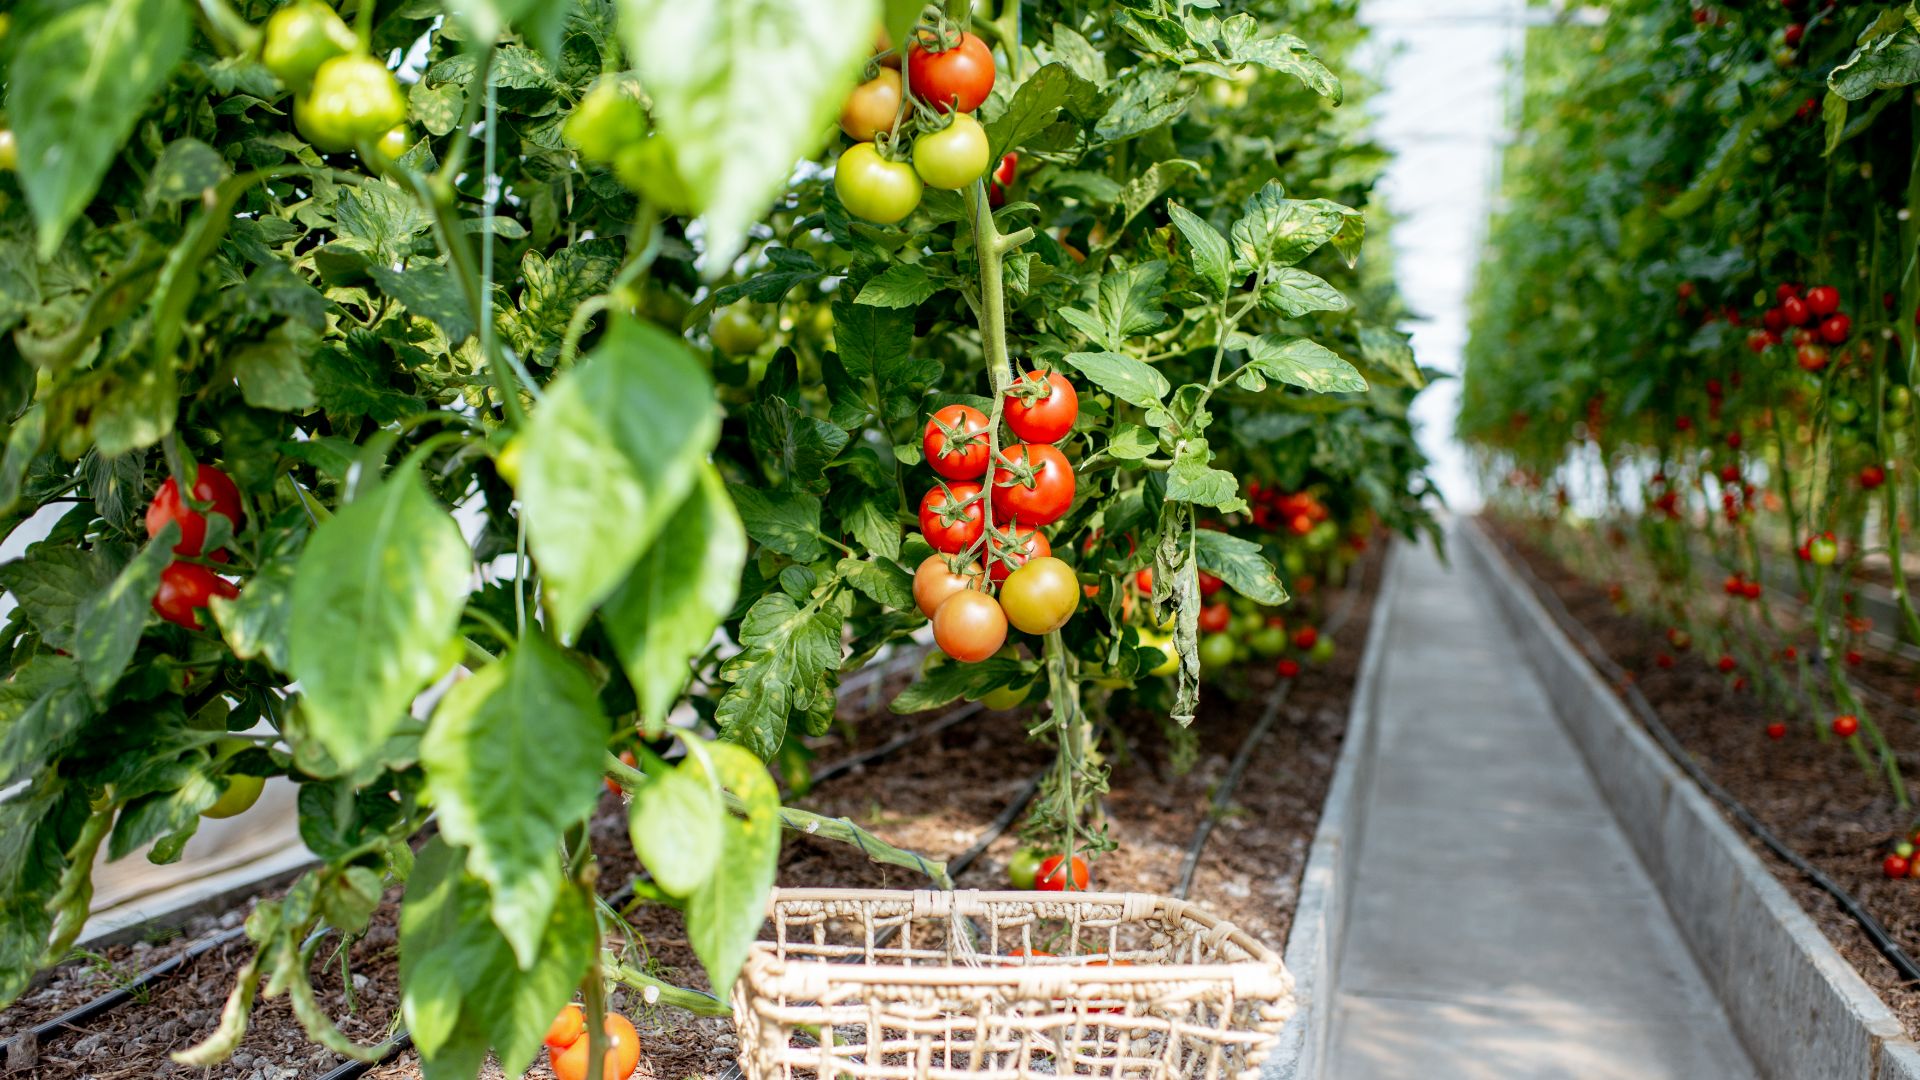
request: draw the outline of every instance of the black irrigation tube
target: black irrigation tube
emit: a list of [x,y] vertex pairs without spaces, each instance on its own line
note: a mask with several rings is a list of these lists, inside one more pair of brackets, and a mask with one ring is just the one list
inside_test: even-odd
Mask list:
[[1497,554],[1516,572],[1590,664],[1605,673],[1626,699],[1641,722],[1669,756],[1702,790],[1722,805],[1729,815],[1766,847],[1834,899],[1841,909],[1860,926],[1872,943],[1906,981],[1920,981],[1920,967],[1895,941],[1883,925],[1842,887],[1773,834],[1739,800],[1709,777],[1693,760],[1625,670],[1614,661],[1588,629],[1575,618],[1556,593],[1546,586],[1503,538],[1484,527],[1480,531]]
[[[1261,717],[1244,738],[1215,792],[1208,810],[1199,823],[1185,853],[1173,895],[1184,900],[1191,889],[1200,857],[1218,822],[1223,816],[1240,781],[1288,698],[1296,680],[1284,680],[1270,693]],[[1360,563],[1361,576],[1348,590],[1339,607],[1329,618],[1322,631],[1330,638],[1340,632],[1351,618],[1363,591],[1365,570],[1371,560]]]
[[412,1046],[410,1035],[407,1031],[399,1031],[384,1044],[386,1048],[379,1058],[370,1061],[346,1060],[320,1076],[317,1080],[354,1080],[374,1068],[388,1062]]

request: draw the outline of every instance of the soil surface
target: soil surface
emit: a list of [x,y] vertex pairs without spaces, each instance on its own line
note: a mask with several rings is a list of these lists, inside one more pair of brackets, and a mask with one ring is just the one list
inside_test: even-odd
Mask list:
[[[1345,612],[1334,658],[1296,677],[1197,863],[1191,898],[1280,951],[1291,923],[1299,882],[1339,749],[1379,574],[1375,553],[1350,589],[1296,599],[1288,623]],[[1029,709],[979,713],[893,754],[847,772],[788,802],[833,817],[845,816],[891,844],[950,860],[993,839],[955,879],[960,887],[1005,888],[1005,865],[1020,845],[1012,828],[994,836],[994,823],[1052,761],[1051,749],[1026,737]],[[1257,661],[1205,686],[1187,769],[1158,712],[1116,700],[1102,749],[1113,770],[1102,814],[1118,849],[1094,862],[1094,889],[1173,893],[1184,858],[1236,751],[1272,700],[1281,681],[1270,663]],[[258,1003],[243,1047],[229,1062],[205,1070],[176,1065],[165,1056],[212,1032],[235,972],[251,951],[242,938],[197,958],[135,1001],[37,1044],[19,1046],[0,1067],[0,1077],[94,1080],[175,1076],[227,1080],[288,1080],[321,1076],[341,1059],[309,1041],[283,998]],[[318,998],[349,1036],[369,1044],[397,1030],[397,889],[345,957],[323,948],[314,970]],[[163,942],[118,946],[62,969],[0,1016],[1,1039],[65,1012],[244,917],[251,903],[216,919],[202,920]],[[635,1021],[644,1049],[638,1077],[659,1080],[737,1075],[732,1021],[647,1004],[619,990],[611,1002]],[[784,886],[915,888],[925,880],[910,871],[870,862],[845,844],[788,836],[777,880]],[[884,703],[914,677],[911,666],[885,679],[880,692],[845,695],[840,728],[814,745],[816,769],[932,723],[946,710],[903,717],[888,713]],[[627,961],[677,985],[707,989],[677,911],[644,904],[631,914]],[[631,850],[622,800],[608,794],[592,824],[603,892],[621,906],[640,867]],[[417,1055],[408,1049],[363,1074],[373,1080],[413,1080],[421,1075]],[[552,1080],[544,1053],[525,1076]],[[481,1076],[505,1079],[491,1061]]]
[[[1915,824],[1915,812],[1899,808],[1882,776],[1867,774],[1853,754],[1802,716],[1782,716],[1712,666],[1714,658],[1695,650],[1677,651],[1667,642],[1665,622],[1614,605],[1605,583],[1585,579],[1548,551],[1534,532],[1509,523],[1489,522],[1497,535],[1596,637],[1613,661],[1626,670],[1694,761],[1750,810],[1772,833],[1859,900],[1887,929],[1908,955],[1920,957],[1920,879],[1888,880],[1880,862]],[[1920,1038],[1920,985],[1905,981],[1833,899],[1735,824],[1735,829],[1901,1019],[1910,1037]],[[1904,774],[1911,779],[1920,765],[1920,726],[1909,708],[1886,709],[1878,713]],[[1915,685],[1920,673],[1888,657],[1871,655],[1849,673],[1888,694]],[[1789,722],[1785,739],[1768,739],[1764,727],[1776,718]]]

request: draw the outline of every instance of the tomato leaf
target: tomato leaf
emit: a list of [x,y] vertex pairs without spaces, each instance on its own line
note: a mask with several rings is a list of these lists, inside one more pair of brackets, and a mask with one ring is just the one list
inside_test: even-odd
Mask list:
[[913,577],[898,565],[886,559],[865,560],[850,557],[841,559],[835,569],[850,585],[876,603],[902,611],[916,610],[913,592]]
[[922,265],[910,263],[896,263],[863,285],[854,300],[858,304],[887,308],[914,308],[934,295],[942,286],[933,280]]
[[1137,359],[1114,352],[1068,354],[1062,359],[1101,389],[1122,400],[1141,408],[1149,408],[1162,404],[1170,388],[1166,378],[1155,368]]
[[1862,100],[1878,90],[1893,89],[1920,82],[1920,33],[1910,26],[1903,26],[1898,32],[1861,44],[1848,59],[1828,73],[1827,86],[1832,93],[1848,101]]
[[1271,180],[1244,202],[1241,217],[1233,223],[1229,233],[1236,258],[1235,268],[1246,272],[1292,266],[1342,234],[1355,211],[1326,199],[1296,200],[1286,198],[1281,183]]
[[537,1055],[552,1018],[571,997],[590,963],[599,938],[593,912],[579,888],[561,890],[550,917],[539,926],[539,952],[525,970],[516,965],[514,951],[488,916],[489,897],[484,883],[464,871],[465,852],[436,836],[419,851],[400,915],[401,1005],[411,1036],[428,1065],[428,1075],[475,1075],[491,1044],[506,1075],[520,1075]]
[[722,844],[714,870],[703,886],[689,898],[686,913],[687,937],[707,971],[714,994],[724,1000],[765,918],[766,904],[775,879],[781,836],[779,791],[759,759],[736,746],[716,742],[707,747],[718,782],[738,797],[742,816],[727,815],[722,829]]
[[45,774],[24,791],[12,793],[0,805],[0,1008],[12,1003],[29,984],[40,963],[53,927],[48,905],[58,891],[62,875],[69,866],[67,853],[76,842],[89,813],[84,790]]
[[997,163],[1006,152],[1019,149],[1026,141],[1049,127],[1061,107],[1067,102],[1072,85],[1077,77],[1063,64],[1051,63],[1034,70],[1015,90],[1007,107],[985,125],[990,147],[989,161]]
[[1189,439],[1182,443],[1169,470],[1166,497],[1169,501],[1191,503],[1213,507],[1229,513],[1246,511],[1247,505],[1239,494],[1239,479],[1233,474],[1208,465],[1212,455],[1205,439]]
[[1277,606],[1288,601],[1288,594],[1279,581],[1272,565],[1265,557],[1259,544],[1215,530],[1197,528],[1193,534],[1195,555],[1199,569],[1223,579],[1236,593],[1267,606]]
[[33,656],[0,685],[0,785],[12,785],[70,749],[83,725],[93,716],[93,709],[78,661],[50,653]]
[[456,632],[471,573],[470,550],[453,518],[430,497],[416,472],[398,470],[377,487],[340,510],[315,530],[294,574],[289,645],[290,672],[301,682],[304,719],[311,736],[343,768],[351,769],[371,756],[400,725],[415,695],[445,668],[444,651]]
[[720,669],[720,679],[728,685],[716,708],[715,718],[726,738],[749,748],[763,760],[772,759],[785,737],[790,712],[809,709],[819,680],[839,665],[844,612],[818,600],[802,605],[783,592],[773,592],[756,601],[742,620],[739,636],[742,651],[728,660]]
[[1209,285],[1215,299],[1224,299],[1231,286],[1232,259],[1227,240],[1209,223],[1177,203],[1169,202],[1168,209],[1171,220],[1187,242],[1187,255],[1196,276]]
[[94,196],[115,155],[157,91],[186,53],[190,32],[189,10],[173,0],[84,0],[79,3],[22,8],[9,61],[7,108],[18,143],[19,167],[17,175],[38,224],[38,253],[43,260],[52,256],[71,225]]
[[1367,391],[1367,382],[1352,365],[1324,347],[1308,339],[1281,335],[1261,335],[1256,338],[1236,333],[1229,341],[1229,348],[1246,351],[1248,359],[1237,381],[1243,388],[1256,392],[1264,389],[1268,378],[1317,393],[1354,393]]
[[587,817],[597,803],[602,761],[609,725],[598,704],[596,688],[579,666],[537,632],[529,632],[505,656],[452,687],[435,711],[420,749],[443,832],[451,842],[468,848],[468,870],[489,885],[492,919],[511,945],[523,969],[537,959],[543,931],[563,884],[559,845],[563,831]]
[[651,729],[658,730],[690,677],[688,661],[707,647],[717,626],[734,605],[747,546],[744,526],[716,470],[710,465],[702,468],[698,484],[678,509],[665,531],[672,541],[654,544],[603,607],[602,615],[622,665],[639,698],[641,714]]
[[1345,311],[1351,306],[1340,292],[1319,276],[1294,267],[1276,269],[1260,287],[1257,299],[1261,306],[1278,312],[1286,318],[1297,318],[1312,311]]
[[288,644],[295,565],[289,560],[274,560],[264,564],[248,579],[238,599],[215,597],[210,606],[215,621],[229,645],[240,659],[262,659],[279,671],[286,672],[290,667]]
[[821,501],[816,497],[802,492],[770,491],[738,484],[728,484],[727,489],[736,506],[747,533],[755,542],[802,562],[812,562],[824,554],[824,544],[820,538],[821,518]]
[[636,793],[629,815],[630,838],[636,853],[661,888],[672,896],[687,897],[703,887],[711,878],[718,863],[729,822],[726,808],[718,790],[707,780],[698,758],[690,754],[680,765],[651,776],[647,784]]
[[562,640],[570,640],[658,537],[694,484],[719,432],[712,383],[680,341],[649,325],[625,319],[616,320],[590,358],[554,382],[544,404],[534,413],[527,431],[520,489],[533,548],[545,582],[546,599]]
[[22,558],[0,565],[0,586],[18,603],[48,646],[70,652],[82,605],[111,582],[126,558],[124,545],[103,545],[91,551],[44,541],[29,546]]
[[707,231],[706,273],[716,277],[731,264],[752,224],[775,198],[799,159],[818,151],[873,45],[873,28],[881,15],[877,0],[720,0],[691,4],[673,0],[619,0],[620,30],[626,51],[652,100],[652,118],[671,148],[682,181],[697,197]]
[[123,674],[137,647],[159,585],[161,572],[173,558],[173,548],[179,541],[180,525],[170,521],[142,552],[124,566],[113,581],[84,601],[76,612],[76,625],[72,645],[92,694],[102,699]]
[[1038,670],[1036,663],[1009,657],[994,656],[973,664],[951,662],[932,667],[899,693],[888,706],[896,714],[916,713],[941,706],[962,698],[973,700],[996,688],[1030,681]]
[[1127,183],[1120,192],[1118,198],[1122,215],[1098,250],[1110,248],[1121,239],[1121,235],[1134,218],[1179,181],[1183,175],[1199,174],[1202,170],[1198,163],[1183,158],[1175,158],[1153,163],[1147,170]]

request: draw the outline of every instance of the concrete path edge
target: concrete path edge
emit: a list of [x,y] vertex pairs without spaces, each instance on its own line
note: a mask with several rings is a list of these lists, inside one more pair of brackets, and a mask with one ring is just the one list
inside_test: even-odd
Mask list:
[[1280,1043],[1262,1070],[1262,1080],[1312,1080],[1323,1075],[1332,1027],[1340,963],[1365,801],[1376,756],[1378,680],[1399,575],[1400,550],[1396,543],[1386,554],[1349,713],[1345,736],[1302,878],[1295,915],[1284,950],[1284,963],[1294,979],[1298,1009],[1281,1033]]
[[1860,1078],[1864,1080],[1920,1080],[1920,1048],[1907,1039],[1898,1019],[1770,872],[1719,809],[1661,750],[1562,631],[1475,519],[1454,532],[1556,706],[1556,712],[1652,879],[1760,1073],[1776,1080]]

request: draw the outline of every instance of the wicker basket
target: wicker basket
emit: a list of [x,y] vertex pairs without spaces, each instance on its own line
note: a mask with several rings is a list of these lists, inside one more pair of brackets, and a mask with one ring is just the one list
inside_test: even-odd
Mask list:
[[1293,1010],[1292,981],[1278,956],[1240,931],[1183,901],[1136,893],[929,892],[821,889],[775,891],[770,907],[774,940],[757,942],[734,989],[733,1004],[745,1080],[912,1080],[1054,1076],[1253,1080]]

